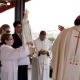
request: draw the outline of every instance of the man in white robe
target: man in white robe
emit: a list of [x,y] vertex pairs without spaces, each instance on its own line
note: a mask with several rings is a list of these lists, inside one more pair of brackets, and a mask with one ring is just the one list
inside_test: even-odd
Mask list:
[[[37,62],[36,66],[38,66],[38,67],[35,72],[35,74],[32,74],[32,78],[33,76],[32,80],[49,80],[49,71],[50,61],[52,58],[52,50],[51,52],[52,43],[47,39],[46,38],[46,32],[45,31],[41,31],[39,37],[39,39],[38,37],[35,41],[34,39],[34,43],[36,50],[35,54],[36,56],[37,61],[36,64]],[[39,76],[38,79],[34,78],[37,70],[39,70],[38,75]],[[33,66],[33,65],[32,64],[32,66]],[[33,70],[32,69],[32,71],[33,71]]]
[[22,46],[16,49],[15,49],[10,46],[6,45],[2,45],[1,48],[1,65],[2,63],[1,70],[1,80],[18,80],[18,74],[17,76],[18,72],[18,59],[25,58],[27,55],[27,58],[29,54],[30,54],[28,45],[26,44]]
[[75,19],[74,24],[76,25],[70,28],[66,29],[65,29],[61,32],[55,41],[52,48],[53,57],[52,61],[53,71],[53,80],[80,80],[80,16],[79,16]]

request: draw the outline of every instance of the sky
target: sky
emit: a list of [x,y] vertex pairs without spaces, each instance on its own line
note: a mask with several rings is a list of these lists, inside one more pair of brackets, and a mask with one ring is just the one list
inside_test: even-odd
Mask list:
[[[80,8],[79,10],[80,6],[80,0],[32,0],[28,2],[25,4],[25,9],[28,9],[29,11],[29,19],[28,17],[31,27],[32,31],[37,32],[42,31],[40,30],[44,30],[48,32],[48,31],[57,30],[58,30],[58,27],[56,26],[61,25],[65,27],[65,28],[72,27],[74,25],[74,21],[77,16],[80,15]],[[14,8],[7,11],[0,14],[0,26],[5,23],[7,24],[7,23],[11,26],[11,30],[13,33],[14,29],[13,27],[14,17],[14,9]]]

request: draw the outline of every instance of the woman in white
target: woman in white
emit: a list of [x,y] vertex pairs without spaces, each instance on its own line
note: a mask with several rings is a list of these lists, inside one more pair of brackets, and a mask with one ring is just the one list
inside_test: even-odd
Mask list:
[[32,42],[28,42],[24,45],[16,49],[12,48],[11,45],[13,45],[14,40],[13,39],[12,35],[10,34],[3,34],[1,38],[1,65],[2,63],[1,70],[1,80],[17,80],[17,74],[18,64],[17,63],[18,59],[23,58],[25,58],[27,55],[28,60],[29,58],[29,52],[30,54],[29,50],[28,45],[32,45],[33,43]]
[[[0,43],[1,41],[1,36],[6,33],[10,33],[10,26],[7,24],[3,24],[0,28]],[[1,53],[0,55],[0,80],[1,80]]]

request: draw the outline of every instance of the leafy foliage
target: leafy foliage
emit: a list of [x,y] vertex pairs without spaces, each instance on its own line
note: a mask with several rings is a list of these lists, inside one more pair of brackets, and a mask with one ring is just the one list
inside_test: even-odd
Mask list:
[[51,36],[47,38],[52,42],[56,39],[52,36]]

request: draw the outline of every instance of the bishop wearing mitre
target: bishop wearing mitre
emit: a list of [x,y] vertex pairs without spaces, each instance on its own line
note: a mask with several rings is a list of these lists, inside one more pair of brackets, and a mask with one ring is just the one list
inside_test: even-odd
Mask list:
[[75,19],[74,24],[76,25],[70,28],[66,29],[65,29],[61,32],[55,41],[53,45],[52,51],[53,53],[52,65],[53,69],[53,80],[80,80],[80,15]]

